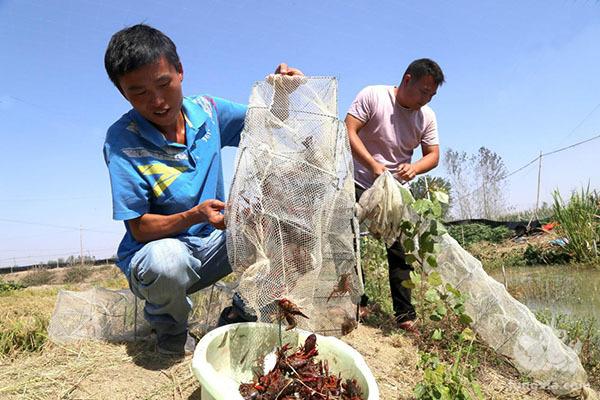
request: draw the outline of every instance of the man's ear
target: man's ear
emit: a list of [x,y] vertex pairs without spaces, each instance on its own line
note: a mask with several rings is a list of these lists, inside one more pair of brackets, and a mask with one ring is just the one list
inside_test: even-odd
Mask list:
[[184,74],[182,63],[180,62],[177,67],[176,69],[180,76],[180,81],[183,81],[183,72]]
[[412,78],[412,76],[408,73],[404,75],[402,81],[402,85],[407,86]]

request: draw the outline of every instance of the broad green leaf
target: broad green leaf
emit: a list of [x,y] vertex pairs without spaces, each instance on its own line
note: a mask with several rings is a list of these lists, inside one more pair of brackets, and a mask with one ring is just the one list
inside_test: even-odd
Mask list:
[[407,252],[412,252],[415,250],[415,246],[414,241],[412,238],[406,238],[403,242],[404,251]]
[[402,281],[401,285],[406,288],[410,289],[414,289],[416,287],[414,283],[410,280],[405,280],[403,281]]
[[[433,268],[437,268],[438,265],[436,257],[433,255],[429,255],[426,260],[428,265]],[[440,283],[441,285],[441,281],[440,279]],[[438,274],[439,276],[439,273]]]
[[415,200],[410,191],[405,188],[401,187],[400,191],[402,199],[403,204],[410,205],[414,203],[416,201]]
[[405,261],[409,264],[411,265],[417,262],[418,261],[416,257],[412,254],[406,254],[405,257]]
[[440,298],[437,292],[434,288],[431,288],[427,290],[425,294],[425,298],[428,302],[432,303],[436,302],[440,300]]
[[447,314],[447,310],[446,308],[443,304],[439,304],[436,308],[436,313],[441,316],[445,316]]
[[419,285],[421,282],[421,275],[415,271],[410,271],[409,274],[410,280],[417,285]]
[[460,322],[466,325],[470,325],[473,321],[470,316],[469,316],[466,314],[461,314],[459,318]]
[[429,316],[430,320],[437,322],[442,320],[442,317],[435,313],[434,313]]
[[432,209],[431,208],[432,204],[430,200],[424,199],[420,199],[415,201],[413,207],[414,211],[421,215]]
[[461,296],[461,292],[455,288],[449,283],[448,282],[445,286],[445,288],[448,292],[452,293],[455,297],[459,297]]
[[438,202],[433,202],[431,206],[431,210],[434,217],[436,218],[440,218],[442,214],[442,207],[440,203]]
[[471,341],[475,339],[475,335],[473,331],[469,328],[468,327],[464,329],[461,334],[462,338],[466,341]]
[[432,197],[440,203],[447,204],[448,204],[449,200],[449,198],[448,194],[441,191],[435,191],[432,193]]
[[[432,286],[436,287],[441,285],[442,283],[442,279],[440,275],[437,271],[434,271],[429,274],[427,278],[427,282]],[[428,259],[428,264],[429,262],[429,257]]]
[[436,340],[437,341],[442,340],[443,336],[442,334],[442,330],[438,328],[439,329],[435,329],[432,335],[432,340]]
[[434,253],[434,243],[435,243],[431,235],[429,235],[426,231],[419,239],[419,251],[423,250],[421,251],[428,253]]

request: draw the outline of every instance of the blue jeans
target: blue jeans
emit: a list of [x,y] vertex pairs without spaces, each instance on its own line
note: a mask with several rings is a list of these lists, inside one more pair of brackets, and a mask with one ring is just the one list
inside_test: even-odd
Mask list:
[[129,281],[131,290],[137,297],[146,300],[144,311],[146,319],[159,335],[176,335],[185,332],[188,327],[188,316],[192,308],[192,302],[187,295],[211,285],[232,272],[227,256],[224,231],[215,230],[207,237],[184,236],[162,239],[149,242],[132,257]]

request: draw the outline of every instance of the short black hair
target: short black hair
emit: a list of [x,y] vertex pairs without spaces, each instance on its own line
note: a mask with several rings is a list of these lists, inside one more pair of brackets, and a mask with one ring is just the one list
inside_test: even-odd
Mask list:
[[119,78],[131,71],[157,61],[163,56],[167,59],[170,64],[174,66],[177,71],[181,73],[181,63],[174,43],[170,38],[160,31],[152,27],[145,24],[138,24],[119,31],[112,36],[107,47],[104,58],[105,68],[110,79],[117,88],[122,92],[118,82]]
[[432,76],[436,85],[441,86],[445,82],[445,78],[443,72],[438,64],[434,61],[430,59],[426,58],[422,58],[414,61],[409,65],[405,72],[403,76],[410,74],[411,78],[418,80],[425,76]]

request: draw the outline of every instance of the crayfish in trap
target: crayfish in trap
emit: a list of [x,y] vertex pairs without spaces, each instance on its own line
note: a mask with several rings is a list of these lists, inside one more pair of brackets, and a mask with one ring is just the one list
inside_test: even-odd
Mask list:
[[311,334],[306,339],[304,345],[291,355],[287,355],[289,344],[285,344],[275,352],[277,360],[273,369],[265,375],[256,374],[252,383],[241,383],[238,390],[245,400],[315,400],[319,399],[338,400],[363,400],[362,392],[355,379],[347,379],[343,381],[341,377],[330,373],[327,361],[316,361],[314,357],[318,355],[316,344],[316,334]]
[[289,300],[285,298],[281,298],[283,299],[277,300],[277,305],[279,310],[278,317],[280,321],[284,319],[287,321],[288,325],[285,330],[290,330],[296,327],[297,323],[296,316],[301,316],[308,319],[309,317],[302,312],[299,307]]

